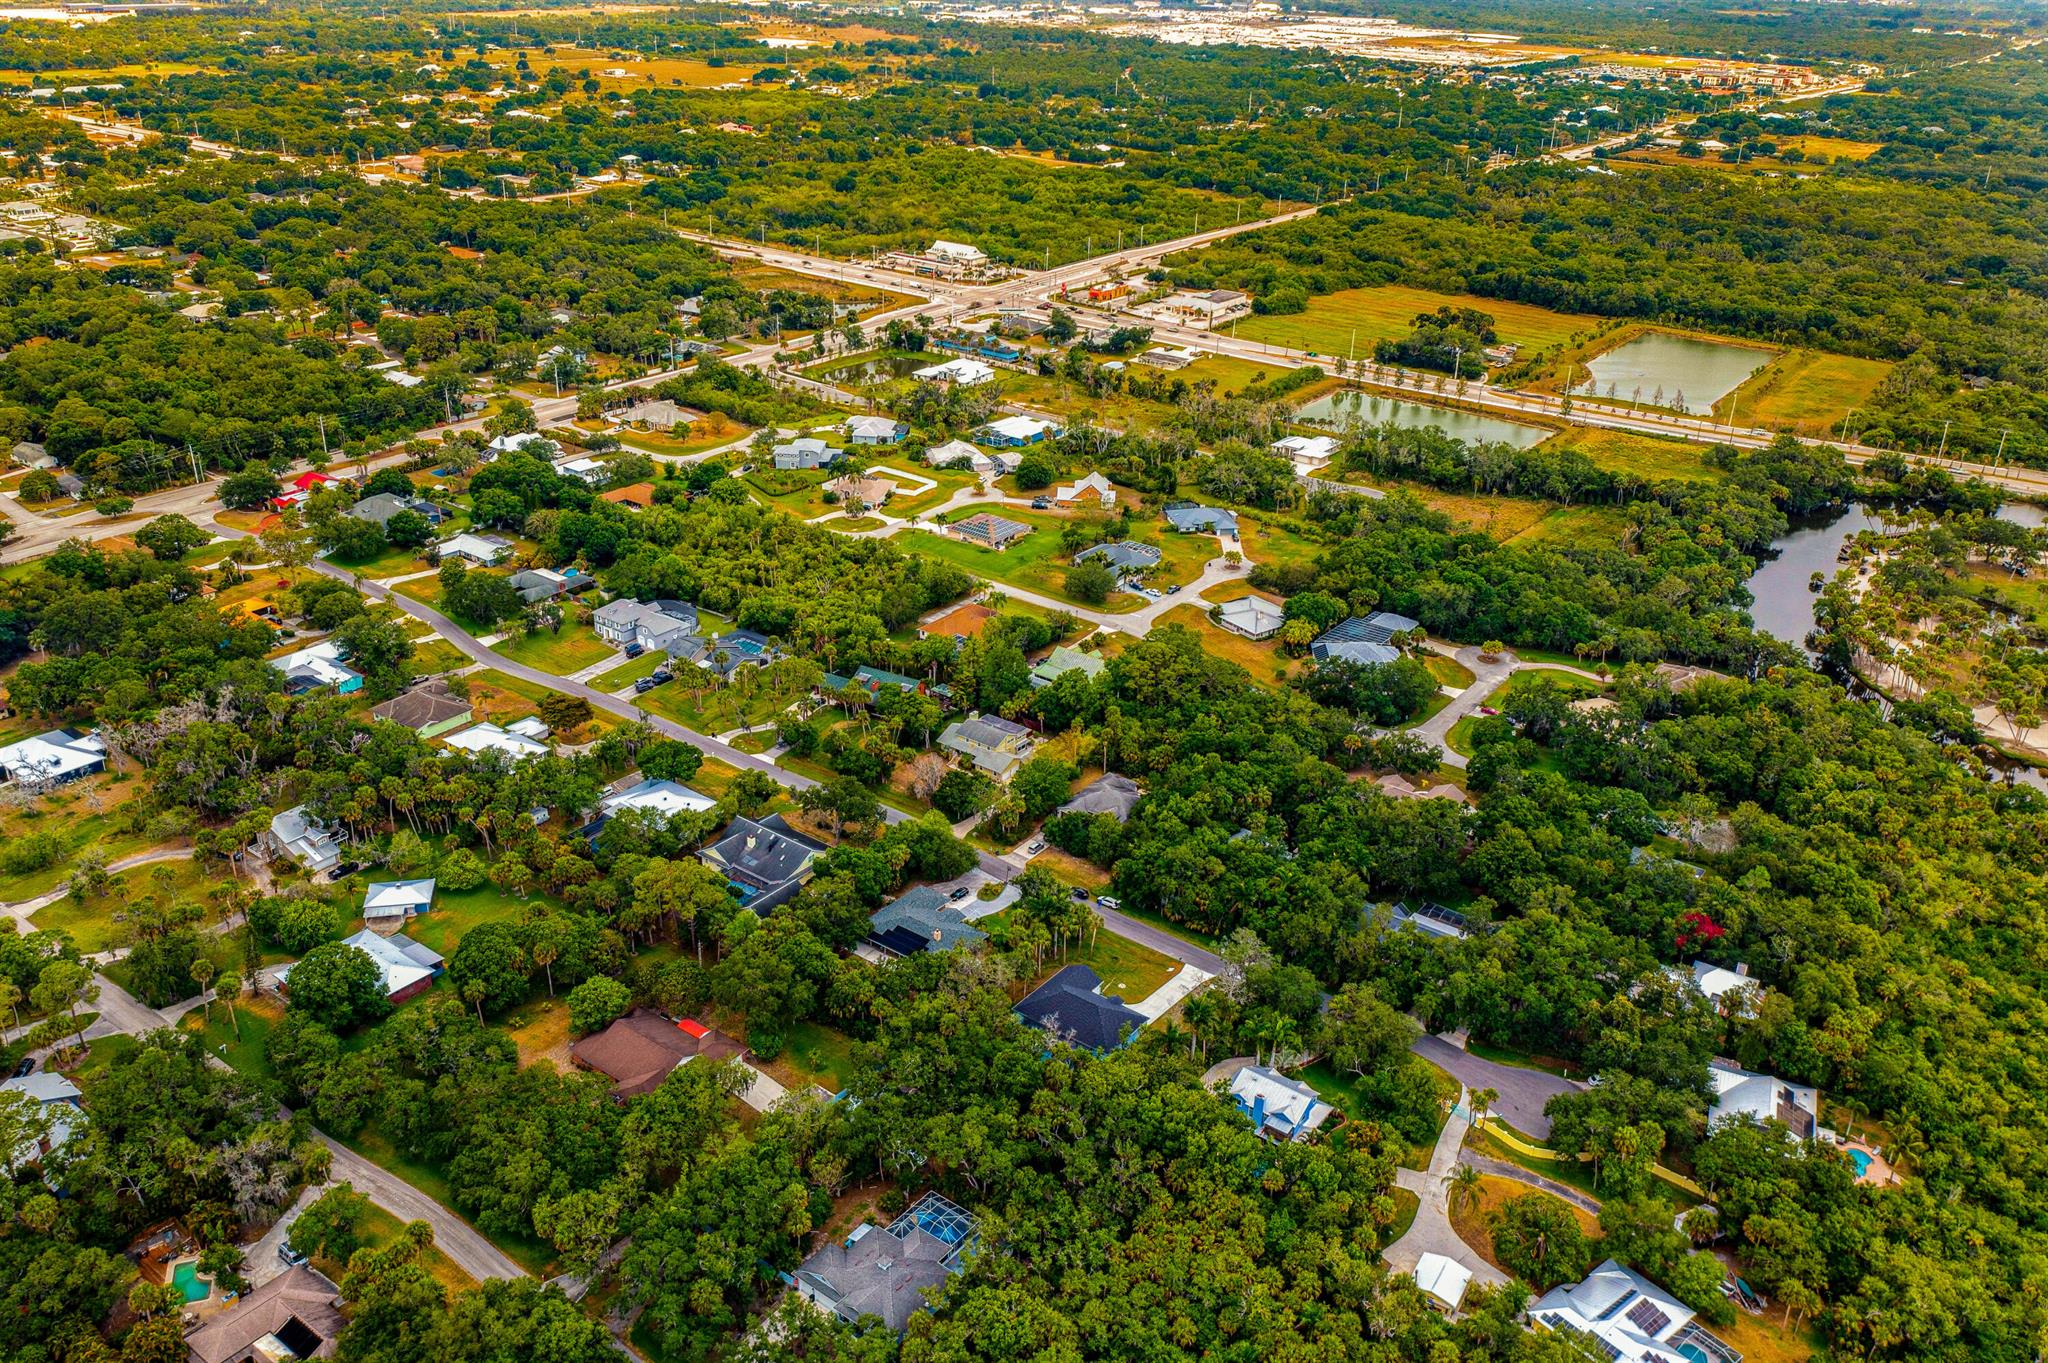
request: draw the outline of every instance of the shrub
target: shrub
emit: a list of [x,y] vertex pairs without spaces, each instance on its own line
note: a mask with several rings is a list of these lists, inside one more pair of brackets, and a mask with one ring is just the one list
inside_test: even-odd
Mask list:
[[579,984],[567,995],[571,1026],[577,1032],[585,1034],[601,1030],[626,1012],[632,1001],[632,994],[626,985],[608,976],[597,975]]

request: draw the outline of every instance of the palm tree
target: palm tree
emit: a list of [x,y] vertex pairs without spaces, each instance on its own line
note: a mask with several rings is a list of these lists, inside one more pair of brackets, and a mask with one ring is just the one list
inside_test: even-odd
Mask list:
[[1460,1164],[1443,1177],[1449,1210],[1453,1213],[1476,1204],[1482,1191],[1482,1175],[1475,1166]]

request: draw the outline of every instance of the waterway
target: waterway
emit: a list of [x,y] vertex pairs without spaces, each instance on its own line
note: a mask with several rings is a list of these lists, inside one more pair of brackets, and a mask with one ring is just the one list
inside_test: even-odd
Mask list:
[[1791,529],[1773,544],[1774,556],[1764,561],[1746,583],[1754,599],[1751,612],[1757,630],[1803,649],[1815,623],[1818,596],[1809,585],[1815,572],[1831,579],[1838,567],[1841,548],[1852,536],[1864,530],[1883,530],[1881,514],[1858,504],[1832,516],[1813,517],[1794,522]]
[[1549,429],[1466,411],[1385,396],[1356,389],[1341,389],[1303,404],[1295,413],[1296,418],[1341,430],[1354,426],[1373,427],[1390,424],[1403,429],[1435,428],[1467,444],[1504,443],[1523,449],[1539,444],[1554,433]]
[[1588,395],[1608,396],[1696,414],[1710,414],[1715,403],[1746,381],[1773,358],[1770,351],[1660,332],[1648,332],[1585,362],[1591,380],[1579,390]]

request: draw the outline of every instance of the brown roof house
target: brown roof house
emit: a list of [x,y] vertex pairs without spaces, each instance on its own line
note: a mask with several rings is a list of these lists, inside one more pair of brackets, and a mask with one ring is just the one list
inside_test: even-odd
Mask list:
[[642,509],[650,508],[654,503],[654,485],[650,482],[638,482],[609,490],[600,494],[600,500],[617,504],[626,504]]
[[688,1018],[672,1022],[652,1010],[639,1007],[602,1030],[575,1043],[571,1048],[571,1061],[581,1068],[601,1073],[613,1080],[612,1097],[622,1100],[653,1091],[677,1067],[700,1056],[714,1063],[740,1053],[742,1047],[733,1039]]
[[471,722],[473,715],[471,703],[466,699],[453,696],[438,683],[428,683],[414,688],[371,708],[369,717],[399,724],[429,739],[459,728]]
[[335,1285],[309,1266],[295,1266],[244,1297],[240,1302],[186,1337],[189,1363],[270,1363],[274,1360],[329,1358],[336,1352],[336,1340],[345,1323]]

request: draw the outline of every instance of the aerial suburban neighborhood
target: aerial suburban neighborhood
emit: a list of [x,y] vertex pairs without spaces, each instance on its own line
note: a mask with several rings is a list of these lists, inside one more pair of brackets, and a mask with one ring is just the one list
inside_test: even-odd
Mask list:
[[1267,1363],[2028,1363],[2048,1342],[2048,855],[2048,8],[1961,0],[1462,4],[1104,0],[476,5],[59,1],[0,13],[0,1363]]

